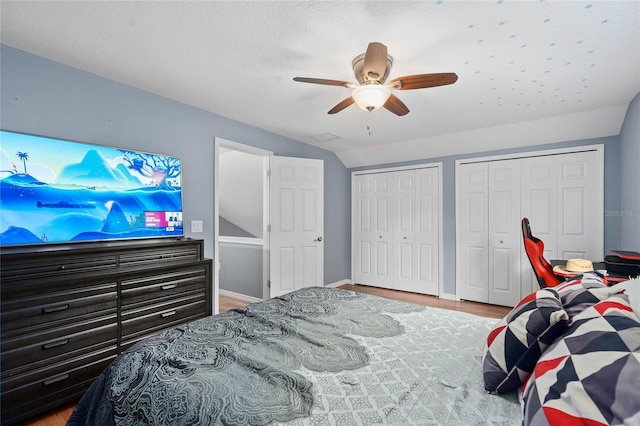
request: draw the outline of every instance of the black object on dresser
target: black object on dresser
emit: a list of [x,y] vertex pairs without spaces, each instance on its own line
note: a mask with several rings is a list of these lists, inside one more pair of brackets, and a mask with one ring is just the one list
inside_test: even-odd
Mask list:
[[0,254],[1,306],[1,424],[15,423],[79,398],[93,381],[118,353],[145,337],[165,328],[212,314],[212,261],[203,257],[203,240],[156,239],[4,248]]

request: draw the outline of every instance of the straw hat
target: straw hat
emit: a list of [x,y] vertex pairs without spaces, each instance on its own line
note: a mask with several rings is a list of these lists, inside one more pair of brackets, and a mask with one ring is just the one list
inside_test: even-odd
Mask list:
[[558,265],[553,268],[553,271],[564,274],[578,274],[586,272],[593,271],[593,265],[592,261],[584,259],[570,259],[566,261],[566,266]]

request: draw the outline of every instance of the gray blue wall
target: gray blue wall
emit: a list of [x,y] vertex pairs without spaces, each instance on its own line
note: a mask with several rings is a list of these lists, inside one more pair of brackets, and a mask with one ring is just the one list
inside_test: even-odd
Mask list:
[[624,121],[620,136],[620,209],[612,219],[620,224],[620,241],[617,248],[640,252],[640,94],[638,94],[631,103]]
[[8,130],[164,154],[181,157],[183,166],[184,219],[187,224],[194,219],[204,220],[204,233],[189,236],[205,239],[206,257],[213,257],[214,196],[213,191],[214,138],[219,137],[271,151],[277,155],[323,159],[325,166],[325,284],[347,279],[350,275],[350,240],[344,237],[350,235],[350,175],[339,159],[331,152],[314,147],[235,121],[66,66],[4,45],[0,45],[0,127]]
[[221,242],[219,258],[221,265],[219,277],[220,289],[231,291],[238,294],[249,296],[259,299],[263,299],[263,245],[257,245],[226,243]]
[[[205,239],[206,256],[213,257],[213,167],[214,137],[219,137],[271,151],[278,155],[324,159],[325,166],[325,284],[350,279],[350,173],[333,153],[121,84],[5,46],[0,44],[0,125],[3,129],[166,154],[181,157],[184,165],[184,219],[187,224],[193,219],[204,220],[204,233],[191,236]],[[444,291],[455,294],[455,234],[454,165],[456,159],[601,143],[605,144],[605,210],[629,212],[628,215],[605,217],[605,250],[617,248],[640,251],[640,213],[639,186],[640,180],[640,101],[637,95],[630,107],[620,136],[576,141],[510,150],[495,151],[463,156],[423,159],[400,163],[378,165],[374,168],[443,161],[444,215]]]

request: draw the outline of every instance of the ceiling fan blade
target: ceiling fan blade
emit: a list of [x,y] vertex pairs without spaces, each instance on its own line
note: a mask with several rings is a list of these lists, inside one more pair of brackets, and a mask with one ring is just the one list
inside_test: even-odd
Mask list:
[[423,74],[400,77],[395,79],[390,82],[389,86],[401,90],[408,90],[434,87],[452,84],[458,80],[458,76],[454,73],[435,73],[433,74]]
[[403,116],[409,113],[408,107],[397,97],[392,93],[386,102],[383,107],[393,113],[399,116]]
[[327,79],[309,78],[305,77],[296,77],[292,80],[299,82],[318,84],[324,85],[337,86],[348,87],[352,86],[352,83],[344,81],[333,80]]
[[330,110],[329,109],[328,114],[334,114],[341,111],[351,105],[355,102],[354,99],[350,96],[339,103]]
[[386,71],[387,61],[387,48],[384,44],[377,42],[371,42],[368,46],[364,59],[363,70],[365,77],[372,80],[379,80],[384,77]]

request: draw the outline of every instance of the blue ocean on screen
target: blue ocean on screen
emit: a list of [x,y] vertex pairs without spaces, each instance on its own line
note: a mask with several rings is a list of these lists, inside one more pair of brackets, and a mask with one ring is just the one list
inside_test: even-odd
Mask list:
[[2,246],[120,239],[183,236],[181,177],[180,159],[173,157],[5,131],[0,131],[0,242]]

